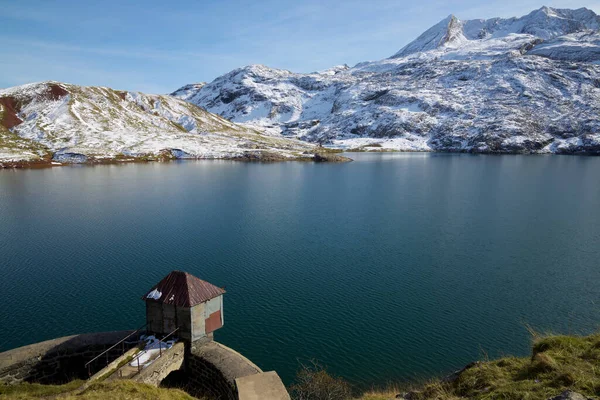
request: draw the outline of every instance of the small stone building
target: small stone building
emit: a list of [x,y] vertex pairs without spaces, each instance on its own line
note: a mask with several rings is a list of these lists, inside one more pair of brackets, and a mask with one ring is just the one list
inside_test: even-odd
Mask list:
[[183,271],[172,271],[142,297],[146,304],[146,319],[148,323],[147,330],[158,335],[166,335],[179,328],[175,336],[192,342],[207,336],[217,329],[223,326],[223,298],[224,290]]

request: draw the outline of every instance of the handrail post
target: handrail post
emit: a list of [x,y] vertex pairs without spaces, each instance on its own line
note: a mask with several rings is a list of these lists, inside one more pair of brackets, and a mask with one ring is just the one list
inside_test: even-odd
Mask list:
[[[106,350],[95,357],[91,360],[86,363],[85,366],[88,367],[89,374],[91,374],[91,370],[90,366],[92,362],[96,361],[98,359],[102,356],[106,354],[106,362],[108,366],[108,352],[119,345],[120,344],[122,344],[123,353],[124,353],[125,343],[124,345],[125,340],[137,333],[143,328],[147,327],[151,322],[150,320],[150,322],[146,322],[143,326],[134,331],[121,340],[110,347]],[[138,343],[139,341],[139,335],[138,337]]]

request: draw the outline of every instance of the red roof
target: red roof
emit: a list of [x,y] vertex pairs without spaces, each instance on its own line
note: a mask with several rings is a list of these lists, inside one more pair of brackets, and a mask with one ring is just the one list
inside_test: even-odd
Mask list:
[[186,272],[180,271],[172,271],[142,297],[143,300],[150,301],[154,301],[181,307],[191,307],[209,300],[225,293],[225,290],[200,279]]

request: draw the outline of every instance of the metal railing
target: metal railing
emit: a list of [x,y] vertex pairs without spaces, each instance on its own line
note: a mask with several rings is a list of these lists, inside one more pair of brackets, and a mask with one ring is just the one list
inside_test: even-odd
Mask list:
[[91,360],[84,365],[88,370],[88,376],[91,376],[91,364],[95,361],[101,357],[106,354],[106,365],[110,364],[109,363],[109,352],[120,344],[122,345],[122,351],[121,355],[125,353],[125,341],[132,336],[139,332],[151,323],[148,322],[128,335],[112,346],[107,349]]
[[[158,344],[159,350],[159,357],[163,356],[162,355],[162,348],[161,344],[169,337],[181,328],[179,328],[179,327],[174,330],[159,340]],[[139,358],[146,352],[142,351],[131,360],[130,365],[137,360],[137,364],[138,374],[141,370],[141,366],[139,360]]]

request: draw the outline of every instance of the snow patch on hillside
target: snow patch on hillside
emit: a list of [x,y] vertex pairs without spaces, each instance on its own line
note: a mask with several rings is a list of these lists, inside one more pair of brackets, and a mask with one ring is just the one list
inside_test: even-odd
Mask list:
[[[288,158],[292,158],[313,147],[309,144],[275,135],[265,135],[253,128],[235,124],[189,103],[171,96],[149,95],[137,92],[122,92],[100,87],[84,87],[54,82],[41,82],[0,91],[0,99],[6,98],[19,104],[18,116],[24,121],[11,129],[11,140],[29,140],[55,153],[56,161],[85,162],[85,157],[108,158],[123,155],[133,156],[156,155],[169,148],[172,156],[179,158],[229,158],[242,156],[249,151],[264,151]],[[22,158],[28,155],[22,150],[11,150],[0,140],[0,160],[15,160],[14,151]]]

